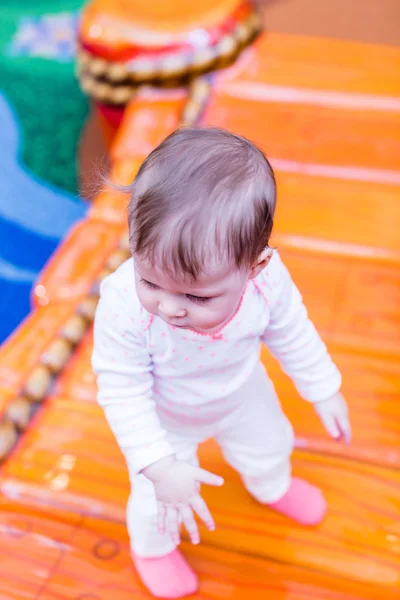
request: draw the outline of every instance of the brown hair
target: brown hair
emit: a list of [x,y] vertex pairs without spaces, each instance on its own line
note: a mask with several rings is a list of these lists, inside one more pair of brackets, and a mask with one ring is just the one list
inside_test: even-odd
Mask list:
[[273,170],[261,150],[246,139],[223,130],[214,128],[182,128],[169,135],[144,161],[130,189],[131,197],[129,204],[129,228],[132,253],[146,259],[164,269],[173,276],[189,276],[195,280],[204,271],[210,259],[229,260],[239,268],[252,266],[261,252],[268,244],[272,230],[276,199],[276,186]]

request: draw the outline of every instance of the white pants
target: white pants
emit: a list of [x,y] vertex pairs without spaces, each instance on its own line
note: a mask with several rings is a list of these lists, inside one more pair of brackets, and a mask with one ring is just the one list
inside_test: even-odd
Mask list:
[[[245,384],[231,396],[233,409],[223,419],[211,424],[204,425],[188,426],[173,420],[163,421],[163,425],[169,433],[169,439],[178,459],[198,465],[197,448],[198,444],[212,437],[219,443],[226,461],[241,475],[244,485],[251,495],[262,503],[274,502],[282,497],[289,487],[291,470],[290,458],[293,448],[294,437],[291,425],[283,413],[273,385],[261,364],[259,363]],[[127,511],[127,522],[133,550],[142,557],[151,557],[162,556],[172,551],[175,547],[168,533],[159,534],[157,524],[157,507],[153,484],[143,475],[131,476],[132,490]]]

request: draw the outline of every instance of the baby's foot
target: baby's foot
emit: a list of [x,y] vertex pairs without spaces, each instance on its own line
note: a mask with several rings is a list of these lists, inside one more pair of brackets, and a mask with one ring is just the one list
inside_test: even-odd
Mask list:
[[133,553],[133,560],[139,576],[144,584],[153,596],[160,598],[181,598],[192,594],[196,592],[198,588],[198,580],[197,576],[186,561],[179,550],[175,549],[174,551],[167,555],[161,557],[151,558],[143,558]]
[[326,502],[321,490],[306,481],[294,477],[286,494],[279,500],[269,505],[272,509],[291,518],[304,525],[317,525],[322,521],[326,513],[327,507]]

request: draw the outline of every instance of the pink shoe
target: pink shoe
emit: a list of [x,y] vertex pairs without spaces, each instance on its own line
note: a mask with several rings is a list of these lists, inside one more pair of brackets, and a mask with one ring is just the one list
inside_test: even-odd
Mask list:
[[143,583],[153,596],[159,598],[172,599],[181,598],[195,593],[198,589],[198,580],[197,576],[178,549],[167,555],[161,557],[151,558],[143,558],[134,553],[132,555],[135,566],[139,576]]
[[272,509],[280,513],[293,519],[301,524],[311,526],[319,524],[323,519],[326,513],[327,507],[326,501],[321,490],[304,480],[293,477],[289,489],[281,499],[273,503],[268,504]]

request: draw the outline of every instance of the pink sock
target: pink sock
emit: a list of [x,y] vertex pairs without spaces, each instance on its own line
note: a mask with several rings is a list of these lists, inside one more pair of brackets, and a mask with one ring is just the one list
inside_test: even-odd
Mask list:
[[151,558],[143,558],[133,553],[133,560],[138,573],[143,583],[153,596],[160,598],[179,598],[190,595],[196,592],[198,588],[198,580],[197,576],[186,561],[179,550],[175,549],[174,551],[167,555],[161,557]]
[[304,525],[317,525],[322,521],[326,513],[327,505],[324,497],[320,489],[301,479],[293,477],[287,493],[278,501],[269,504],[270,507],[276,511],[287,516]]

